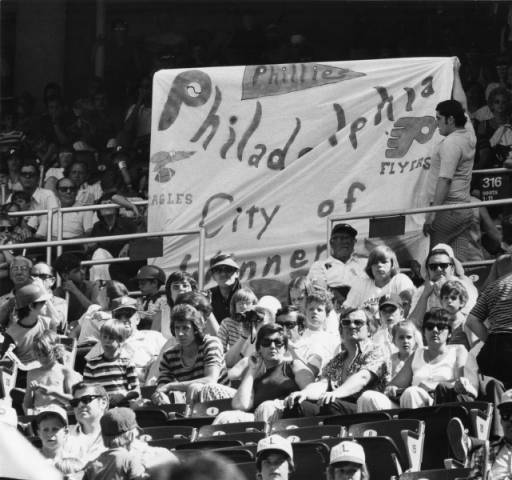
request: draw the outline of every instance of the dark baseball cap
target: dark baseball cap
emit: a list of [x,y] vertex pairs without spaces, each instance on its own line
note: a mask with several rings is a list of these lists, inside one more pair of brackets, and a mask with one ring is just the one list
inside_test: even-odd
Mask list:
[[354,229],[351,225],[344,223],[339,224],[335,225],[331,233],[331,237],[339,233],[346,233],[350,235],[355,238],[356,237],[358,233],[356,229]]

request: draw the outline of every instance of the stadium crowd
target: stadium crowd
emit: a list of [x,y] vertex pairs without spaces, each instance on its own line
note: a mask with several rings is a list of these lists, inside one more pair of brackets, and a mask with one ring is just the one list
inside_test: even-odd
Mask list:
[[[484,439],[455,416],[446,424],[453,455],[468,470],[466,478],[512,479],[512,370],[508,364],[512,350],[512,252],[512,225],[505,209],[478,207],[481,185],[472,180],[473,168],[511,167],[512,61],[499,55],[487,79],[474,69],[454,64],[455,79],[452,98],[438,104],[435,114],[442,141],[434,149],[429,186],[432,205],[472,202],[475,208],[427,216],[423,230],[432,243],[424,265],[400,265],[394,250],[382,243],[364,258],[354,254],[358,233],[350,224],[336,224],[331,233],[328,259],[316,261],[306,275],[292,279],[285,300],[264,294],[259,296],[240,281],[240,260],[224,253],[211,258],[208,272],[216,286],[200,292],[196,278],[182,270],[167,274],[157,266],[136,262],[83,268],[82,260],[127,257],[129,246],[121,241],[69,247],[48,265],[44,251],[11,249],[0,251],[0,354],[2,371],[0,394],[0,444],[17,464],[34,448],[67,479],[241,478],[241,472],[212,453],[187,459],[176,451],[161,447],[149,430],[140,428],[145,411],[179,414],[178,406],[187,405],[184,421],[198,404],[225,405],[211,420],[213,425],[265,422],[269,429],[287,419],[359,415],[396,411],[483,401],[491,403],[493,418]],[[150,76],[143,76],[131,103],[120,117],[110,108],[104,81],[94,77],[85,96],[68,104],[59,85],[50,82],[43,91],[44,114],[35,113],[33,97],[27,93],[18,97],[11,115],[2,118],[0,178],[0,244],[5,245],[58,237],[56,216],[50,232],[45,216],[12,213],[97,204],[118,204],[96,211],[65,212],[62,218],[62,239],[98,237],[146,231],[145,213],[135,202],[147,198],[151,94]],[[292,478],[298,458],[284,432],[259,438],[253,459],[259,479]],[[338,438],[331,446],[319,479],[368,479],[369,452],[356,440]],[[497,258],[480,292],[464,271],[463,262]],[[15,434],[6,428],[16,428],[27,440],[17,452],[7,449]],[[128,293],[135,288],[141,292],[135,300]],[[412,275],[400,272],[402,267],[412,267]]]

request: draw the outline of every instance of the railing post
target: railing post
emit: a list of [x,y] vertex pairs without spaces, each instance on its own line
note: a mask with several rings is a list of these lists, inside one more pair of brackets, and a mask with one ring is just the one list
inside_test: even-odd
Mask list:
[[[57,240],[60,241],[63,239],[63,213],[61,209],[58,210],[57,219]],[[57,246],[57,257],[63,254],[63,249],[62,245],[58,245],[60,246]]]
[[[49,243],[52,239],[52,231],[53,217],[53,213],[52,209],[48,209],[47,214],[47,240]],[[52,247],[47,245],[46,250],[46,263],[51,266],[52,254]]]
[[202,290],[204,286],[205,274],[204,276],[205,253],[205,246],[206,236],[204,227],[199,227],[199,248],[198,271],[198,285],[200,290]]

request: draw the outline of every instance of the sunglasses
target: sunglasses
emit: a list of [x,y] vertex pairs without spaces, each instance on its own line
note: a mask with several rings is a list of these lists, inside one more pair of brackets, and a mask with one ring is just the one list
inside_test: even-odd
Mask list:
[[82,397],[70,400],[70,405],[74,408],[78,407],[80,403],[84,403],[82,404],[87,405],[89,404],[94,400],[103,396],[99,395],[84,395]]
[[447,324],[443,323],[427,322],[426,324],[425,322],[424,328],[427,330],[434,330],[434,328],[437,328],[439,332],[440,331],[445,329],[449,329],[449,327]]
[[443,270],[445,270],[449,267],[454,265],[451,263],[430,263],[428,266],[428,267],[431,271],[435,271],[436,270],[439,268]]
[[365,320],[357,319],[353,320],[349,319],[344,319],[342,320],[341,321],[341,325],[344,326],[349,326],[353,325],[359,328],[367,324]]
[[286,329],[290,330],[296,327],[297,326],[297,322],[275,322],[279,325]]
[[77,188],[75,187],[58,187],[59,192],[66,193],[73,193],[77,191]]
[[14,228],[13,226],[0,226],[0,232],[12,232]]
[[261,340],[260,345],[263,347],[267,348],[274,344],[276,348],[279,348],[284,346],[284,341],[281,339],[275,339],[265,338]]
[[53,275],[49,274],[31,274],[32,277],[36,278],[40,278],[41,280],[45,280],[53,278]]
[[227,273],[225,274],[235,273],[237,270],[231,267],[227,266],[219,266],[214,268],[213,267],[212,272],[213,274],[220,273]]
[[380,311],[386,313],[386,314],[390,314],[394,313],[397,309],[397,307],[391,306],[388,306],[381,308]]

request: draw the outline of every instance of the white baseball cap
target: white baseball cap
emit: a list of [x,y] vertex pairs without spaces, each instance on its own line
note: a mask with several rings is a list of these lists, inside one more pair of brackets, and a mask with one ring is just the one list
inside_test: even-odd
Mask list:
[[353,441],[344,441],[332,447],[330,454],[330,458],[329,465],[331,465],[342,462],[350,462],[360,464],[362,465],[365,464],[365,453],[363,447],[359,444]]
[[507,411],[512,409],[512,389],[508,389],[510,390],[505,391],[502,395],[500,403],[498,404],[498,408],[500,409],[506,406],[507,410]]
[[291,442],[287,439],[279,435],[275,434],[264,438],[259,441],[257,445],[257,451],[256,453],[257,457],[263,453],[267,451],[276,451],[284,453],[288,456],[289,460],[293,467],[293,451]]

